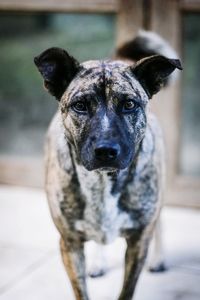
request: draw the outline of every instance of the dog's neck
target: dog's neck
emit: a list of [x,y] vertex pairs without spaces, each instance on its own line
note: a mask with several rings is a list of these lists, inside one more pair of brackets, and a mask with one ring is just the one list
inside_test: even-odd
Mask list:
[[132,165],[125,169],[114,172],[110,172],[99,170],[89,171],[84,168],[84,166],[76,162],[73,154],[72,158],[74,161],[74,165],[75,171],[79,184],[81,194],[84,198],[85,203],[84,214],[84,220],[78,220],[76,223],[77,230],[86,232],[90,232],[90,237],[91,235],[96,242],[111,242],[118,236],[119,230],[123,223],[124,228],[129,228],[132,226],[132,222],[126,212],[122,211],[119,204],[121,197],[126,190],[126,186],[130,179],[130,176],[134,176],[132,170],[134,169]]

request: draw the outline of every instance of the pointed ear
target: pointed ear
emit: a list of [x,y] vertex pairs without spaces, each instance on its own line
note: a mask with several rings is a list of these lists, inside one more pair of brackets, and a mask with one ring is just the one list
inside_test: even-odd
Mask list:
[[166,84],[167,78],[176,68],[180,70],[182,70],[181,64],[179,60],[177,59],[170,59],[163,56],[157,55],[149,57],[148,57],[141,60],[136,63],[132,70],[134,74],[141,84],[149,97],[150,99],[155,94]]
[[44,79],[44,84],[51,95],[55,96],[59,100],[65,91],[67,87],[72,80],[80,69],[79,63],[64,50],[59,48],[54,47],[46,50],[38,56],[33,59],[39,71]]

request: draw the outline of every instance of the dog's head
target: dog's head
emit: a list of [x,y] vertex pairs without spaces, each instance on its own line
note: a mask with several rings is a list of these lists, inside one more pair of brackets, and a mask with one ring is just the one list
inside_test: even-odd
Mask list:
[[181,69],[179,60],[169,59],[162,56],[153,56],[142,60],[132,66],[120,61],[90,61],[80,64],[64,50],[57,48],[52,48],[47,50],[35,58],[35,63],[44,79],[44,84],[48,91],[60,101],[60,107],[67,138],[69,142],[73,145],[79,161],[87,170],[102,169],[123,169],[129,166],[137,152],[144,135],[147,122],[146,115],[146,107],[150,98],[159,91],[165,80],[176,68]]

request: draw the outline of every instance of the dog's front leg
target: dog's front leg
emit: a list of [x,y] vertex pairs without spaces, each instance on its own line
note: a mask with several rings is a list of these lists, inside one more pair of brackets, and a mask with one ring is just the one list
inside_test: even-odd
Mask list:
[[150,272],[162,272],[167,270],[167,268],[165,264],[165,262],[163,250],[163,246],[162,227],[162,220],[159,218],[157,222],[154,230],[153,239],[153,243],[149,256],[148,268]]
[[84,250],[84,246],[82,242],[73,242],[71,241],[69,242],[61,238],[60,242],[60,246],[63,262],[66,270],[70,279],[76,298],[76,300],[89,300],[87,293],[86,282],[85,263]]
[[150,240],[146,238],[132,236],[126,239],[127,243],[127,248],[125,258],[125,268],[124,281],[121,293],[119,297],[119,300],[131,300],[133,296],[138,277],[143,267],[147,252],[148,246],[148,240]]

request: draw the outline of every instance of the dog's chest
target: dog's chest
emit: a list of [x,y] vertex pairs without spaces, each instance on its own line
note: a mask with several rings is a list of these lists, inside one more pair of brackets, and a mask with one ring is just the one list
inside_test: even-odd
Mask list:
[[81,191],[85,200],[85,206],[83,216],[83,220],[76,221],[76,227],[79,231],[83,231],[87,238],[88,239],[93,239],[99,242],[110,242],[120,235],[121,231],[125,229],[132,228],[133,224],[129,214],[122,210],[119,206],[120,193],[113,193],[113,180],[106,174],[98,174],[94,172],[84,172],[83,168],[78,168],[77,171],[81,189]]

